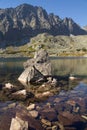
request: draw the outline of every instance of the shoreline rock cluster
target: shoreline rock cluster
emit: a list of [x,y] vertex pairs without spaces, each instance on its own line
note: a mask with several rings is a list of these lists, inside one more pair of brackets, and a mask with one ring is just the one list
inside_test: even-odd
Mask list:
[[30,102],[27,100],[38,101],[43,100],[47,98],[48,97],[60,92],[61,88],[68,85],[68,76],[62,77],[52,76],[52,68],[51,63],[49,59],[48,53],[43,49],[39,46],[39,47],[35,53],[34,58],[27,60],[24,64],[24,70],[21,75],[20,75],[18,79],[23,85],[23,87],[21,84],[21,87],[13,85],[12,83],[7,83],[1,87],[0,86],[1,90],[0,97],[5,96],[4,101],[7,97],[7,100],[12,100]]
[[[1,115],[0,116],[1,123],[0,121],[0,128],[3,130],[5,129],[10,130],[20,130],[18,129],[25,130],[46,130],[71,130],[71,129],[75,130],[79,129],[80,130],[85,129],[87,128],[87,124],[86,107],[86,102],[87,98],[83,99],[83,98],[79,96],[84,95],[85,92],[83,92],[80,89],[79,91],[79,95],[78,92],[75,90],[71,90],[71,92],[70,93],[66,92],[67,93],[62,92],[58,95],[53,96],[49,98],[46,102],[36,103],[30,103],[26,106],[17,102],[9,102],[1,104],[0,105],[1,109],[0,110]],[[6,119],[8,119],[5,124],[6,125],[3,125]],[[85,91],[87,90],[84,85],[84,87]]]
[[[18,129],[25,130],[71,130],[71,129],[75,130],[79,128],[80,128],[78,124],[80,123],[82,124],[81,128],[82,130],[82,127],[87,128],[86,120],[86,116],[82,114],[86,113],[86,100],[87,100],[86,96],[84,101],[81,96],[80,99],[75,92],[71,91],[71,94],[67,93],[66,92],[66,96],[63,92],[60,92],[63,87],[68,87],[69,80],[69,76],[62,77],[56,76],[52,76],[51,69],[51,65],[47,52],[42,49],[39,49],[35,54],[34,58],[29,60],[23,64],[25,69],[18,79],[19,79],[24,86],[23,88],[19,89],[18,90],[18,86],[16,86],[10,83],[7,83],[1,88],[2,94],[6,94],[6,95],[11,101],[6,104],[1,105],[0,114],[1,112],[0,121],[0,128],[3,130],[7,128],[7,130],[20,130]],[[24,103],[18,103],[19,99],[22,102],[23,99]],[[4,123],[7,118],[6,126],[5,127]],[[45,98],[45,102],[40,102],[40,100],[44,100]],[[36,84],[36,87],[31,85]],[[81,92],[83,91],[79,91],[79,95]],[[13,100],[17,100],[14,103]],[[58,95],[59,91],[60,93],[58,97]],[[35,100],[37,101],[39,102],[35,102]],[[51,97],[48,99],[46,98]],[[58,93],[57,94],[57,95],[54,94]]]

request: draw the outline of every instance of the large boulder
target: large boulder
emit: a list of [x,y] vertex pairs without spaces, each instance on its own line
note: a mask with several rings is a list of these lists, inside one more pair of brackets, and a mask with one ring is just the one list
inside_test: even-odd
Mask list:
[[18,80],[24,85],[28,85],[29,81],[31,83],[35,82],[39,83],[37,82],[41,82],[45,80],[44,77],[51,75],[52,75],[51,65],[48,54],[44,49],[40,49],[36,51],[34,57],[34,58],[27,60],[28,61],[24,63],[24,69],[25,69],[23,73],[19,76]]
[[29,66],[31,67],[26,68],[23,73],[19,76],[18,80],[25,86],[27,86],[29,82],[33,83],[31,82],[37,82],[38,83],[44,80],[45,79],[43,75],[33,66]]

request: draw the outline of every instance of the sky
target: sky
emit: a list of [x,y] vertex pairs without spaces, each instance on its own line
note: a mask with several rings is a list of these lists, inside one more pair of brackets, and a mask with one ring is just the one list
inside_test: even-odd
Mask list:
[[30,4],[34,6],[40,6],[44,8],[48,13],[48,14],[50,13],[54,13],[54,14],[59,16],[62,19],[66,17],[71,18],[78,24],[83,27],[83,26],[87,25],[87,0],[0,0],[0,8],[4,8],[15,7],[21,4],[25,3]]

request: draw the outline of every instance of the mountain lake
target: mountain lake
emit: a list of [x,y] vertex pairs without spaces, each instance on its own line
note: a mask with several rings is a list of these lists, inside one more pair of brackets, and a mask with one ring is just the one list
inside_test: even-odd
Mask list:
[[[59,93],[52,96],[51,96],[43,102],[36,103],[43,108],[48,103],[50,103],[52,107],[55,107],[56,111],[61,114],[59,114],[59,121],[61,122],[62,119],[62,123],[67,127],[70,121],[71,120],[68,120],[68,117],[72,120],[73,124],[74,127],[75,125],[76,130],[85,130],[86,127],[87,129],[87,58],[85,57],[51,57],[52,67],[52,71],[53,75],[57,75],[61,76],[65,75],[69,75],[72,74],[79,80],[69,81],[67,88],[62,89]],[[24,62],[29,58],[0,58],[0,84],[4,84],[9,82],[17,85],[19,84],[17,80],[17,79],[24,69],[23,66],[23,62]],[[4,100],[0,99],[0,107],[4,102],[4,104],[8,101],[2,101]],[[78,115],[79,115],[82,119],[81,121]],[[66,116],[67,118],[68,121],[67,122],[66,120]],[[74,123],[75,119],[76,121],[74,125]],[[83,123],[82,121],[83,119]]]

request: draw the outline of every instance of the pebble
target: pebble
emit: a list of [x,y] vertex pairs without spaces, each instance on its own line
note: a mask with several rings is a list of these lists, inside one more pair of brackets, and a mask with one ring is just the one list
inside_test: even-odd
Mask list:
[[4,88],[12,89],[14,86],[10,83],[6,83]]
[[30,111],[29,110],[29,115],[30,113],[33,118],[37,118],[39,115],[38,111],[34,110]]
[[52,130],[58,130],[58,126],[54,125],[53,127],[52,125]]
[[51,122],[45,119],[41,119],[41,122],[47,126],[51,126]]
[[35,108],[35,104],[30,104],[27,108],[27,110],[34,110]]
[[26,96],[27,94],[26,90],[24,89],[25,90],[20,90],[12,94],[15,95],[22,95]]

